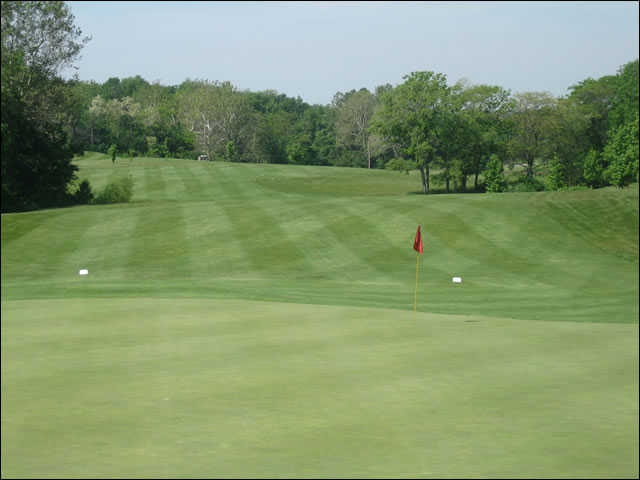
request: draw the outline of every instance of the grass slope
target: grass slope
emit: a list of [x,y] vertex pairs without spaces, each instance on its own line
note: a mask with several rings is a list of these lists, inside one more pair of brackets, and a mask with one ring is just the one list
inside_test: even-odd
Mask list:
[[[245,299],[320,304],[412,309],[415,278],[415,255],[411,247],[417,224],[423,225],[425,249],[420,275],[419,310],[424,312],[485,315],[524,319],[625,322],[637,321],[638,265],[638,185],[631,189],[497,195],[436,195],[428,197],[408,194],[418,184],[415,178],[391,172],[333,168],[266,165],[218,164],[190,161],[143,159],[123,160],[114,167],[105,156],[78,161],[82,173],[99,189],[113,176],[131,174],[136,182],[134,202],[126,205],[92,206],[2,216],[2,299],[78,297],[149,296]],[[463,285],[452,285],[451,276],[463,276]],[[78,278],[78,269],[89,268],[90,276]]]
[[[149,159],[120,160],[114,167],[106,156],[91,154],[77,162],[96,190],[118,175],[132,175],[136,182],[134,201],[126,205],[80,207],[2,216],[2,477],[225,477],[277,477],[638,478],[638,185],[631,189],[497,195],[413,195],[418,179],[396,173],[334,168],[228,164]],[[420,275],[419,312],[414,322],[415,255],[411,247],[417,224],[424,226],[425,253]],[[464,284],[451,284],[452,275],[462,275]],[[79,268],[89,268],[89,277],[78,277]]]

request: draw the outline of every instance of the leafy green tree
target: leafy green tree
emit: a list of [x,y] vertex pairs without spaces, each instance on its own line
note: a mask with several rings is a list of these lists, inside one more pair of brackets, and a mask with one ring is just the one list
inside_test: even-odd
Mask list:
[[253,136],[255,125],[253,113],[249,99],[228,82],[188,81],[183,82],[177,92],[178,114],[180,121],[196,138],[197,146],[212,158],[224,158],[226,153],[226,145],[232,140],[237,150],[239,159],[245,158],[250,150],[250,140]]
[[616,93],[611,106],[610,119],[611,117],[610,126],[614,130],[620,127],[637,121],[639,109],[639,80],[638,59],[637,59],[620,67],[616,76]]
[[139,93],[145,91],[150,87],[149,83],[145,80],[139,75],[134,76],[136,77],[129,77],[125,78],[120,81],[120,87],[121,97],[130,97],[136,99]]
[[[558,99],[557,108],[549,112],[547,137],[549,144],[548,150],[553,152],[547,166],[549,173],[553,172],[554,179],[550,180],[549,187],[553,190],[566,186],[573,186],[583,183],[584,159],[591,146],[587,139],[591,123],[588,114],[573,101],[566,99]],[[562,184],[556,183],[561,180],[557,177],[562,172]]]
[[109,147],[107,153],[111,158],[113,163],[115,164],[117,151],[117,145],[113,144]]
[[75,178],[76,166],[71,163],[72,155],[67,143],[66,136],[59,125],[52,124],[38,125],[26,116],[22,107],[11,105],[9,99],[3,96],[2,109],[1,177],[2,187],[2,212],[29,210],[68,204],[67,186]]
[[514,95],[514,112],[512,117],[514,124],[514,131],[510,141],[510,150],[514,159],[526,163],[526,176],[533,179],[534,171],[534,162],[539,158],[543,158],[547,152],[550,134],[551,117],[557,106],[557,100],[551,94],[544,92],[525,92]]
[[90,115],[94,125],[100,125],[102,134],[100,140],[104,144],[115,143],[119,151],[124,152],[131,150],[142,152],[146,151],[145,132],[142,116],[143,114],[141,106],[130,97],[125,97],[121,99],[104,100],[100,95],[91,100]]
[[352,91],[340,98],[340,92],[336,95],[341,99],[333,103],[337,103],[336,133],[337,143],[346,147],[360,151],[366,157],[367,163],[367,168],[371,168],[372,149],[370,138],[371,135],[369,130],[371,117],[372,117],[377,103],[376,97],[365,88],[356,91]]
[[499,157],[496,154],[492,154],[488,162],[484,171],[486,190],[488,192],[503,192],[506,187],[506,182],[504,176],[503,164]]
[[629,123],[618,128],[613,132],[612,139],[605,147],[603,154],[604,161],[608,166],[605,171],[605,178],[609,179],[613,185],[621,188],[630,184],[638,179],[638,160],[640,155],[639,151],[638,136],[639,132],[638,125],[638,118],[636,117],[635,121]]
[[454,156],[452,170],[454,181],[466,190],[467,176],[474,175],[474,190],[478,190],[478,178],[484,169],[490,154],[497,154],[504,158],[509,130],[508,118],[510,114],[511,106],[510,92],[498,86],[482,85],[469,86],[462,82],[458,82],[452,89],[454,110],[453,134],[449,140],[455,148],[452,152]]
[[74,193],[74,203],[79,204],[87,204],[91,203],[94,199],[94,195],[90,184],[87,180],[83,180],[79,185],[77,189]]
[[288,144],[286,148],[288,163],[292,164],[305,165],[313,164],[313,157],[312,142],[309,134],[301,134]]
[[2,1],[1,6],[1,31],[2,57],[1,80],[2,92],[1,119],[2,141],[1,170],[2,194],[2,211],[14,211],[63,205],[71,202],[67,187],[75,177],[76,167],[71,163],[72,153],[61,117],[62,109],[62,81],[56,76],[62,68],[72,65],[88,38],[81,38],[82,31],[74,25],[74,17],[63,2],[35,2]]
[[95,82],[86,82],[73,79],[63,84],[64,94],[65,101],[61,113],[62,120],[64,124],[65,130],[69,137],[69,143],[74,154],[81,154],[92,145],[91,138],[92,133],[89,113],[89,109],[93,98],[98,94],[99,85]]
[[546,186],[548,190],[558,190],[567,186],[567,164],[561,161],[556,152],[550,162],[549,160],[547,174],[545,180]]
[[283,111],[277,111],[262,114],[258,116],[257,125],[258,143],[257,148],[258,150],[257,155],[261,158],[264,163],[287,163],[287,155],[286,148],[293,132],[293,125],[295,121],[295,113]]
[[111,77],[106,81],[105,81],[101,88],[101,96],[106,100],[120,100],[123,96],[122,89],[120,79],[117,77]]
[[592,188],[598,188],[605,185],[604,173],[607,165],[605,164],[601,154],[596,149],[591,149],[585,157],[583,164],[583,173],[586,184]]
[[82,30],[74,24],[75,18],[65,3],[61,1],[2,1],[1,6],[2,38],[2,56],[19,53],[26,69],[21,72],[21,78],[18,80],[23,88],[22,94],[26,94],[26,90],[31,84],[32,75],[36,75],[50,78],[58,74],[63,68],[72,66],[84,45],[89,41],[91,37],[82,37]]
[[237,149],[233,141],[234,140],[229,140],[226,145],[225,156],[225,160],[230,162],[237,161],[238,155]]
[[607,140],[607,133],[609,129],[609,115],[616,93],[616,89],[617,77],[613,75],[608,76],[604,76],[596,80],[589,78],[570,87],[571,93],[568,98],[568,102],[572,103],[577,106],[588,119],[588,125],[582,140],[585,142],[585,152],[594,149],[601,152]]
[[443,102],[449,94],[445,75],[429,72],[416,72],[404,77],[405,82],[391,90],[384,91],[380,98],[380,106],[376,111],[372,120],[372,131],[378,134],[388,143],[398,145],[403,153],[413,158],[417,168],[420,172],[423,193],[428,193],[430,189],[430,169],[436,158],[441,145],[439,130],[442,126],[446,113]]

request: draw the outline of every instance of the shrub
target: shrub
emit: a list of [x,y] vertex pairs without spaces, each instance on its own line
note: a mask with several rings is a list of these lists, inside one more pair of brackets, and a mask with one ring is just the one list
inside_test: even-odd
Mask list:
[[90,183],[86,180],[83,180],[79,185],[77,190],[73,193],[73,203],[78,204],[88,204],[92,202],[94,198]]
[[567,167],[560,159],[556,153],[553,158],[549,163],[547,175],[545,179],[546,188],[549,190],[559,190],[567,186],[566,178],[567,174]]
[[102,191],[95,199],[94,203],[99,204],[128,203],[133,195],[133,190],[134,182],[131,176],[120,178],[106,185]]
[[114,144],[112,144],[109,148],[107,152],[108,155],[112,158],[112,162],[115,163],[117,151],[117,146]]
[[602,157],[598,151],[591,149],[586,156],[583,163],[583,174],[586,184],[593,188],[598,188],[605,185],[604,174],[606,166]]
[[402,171],[406,173],[404,174],[409,174],[410,171],[416,168],[415,163],[409,160],[400,157],[396,157],[388,161],[385,165],[385,169],[397,171]]
[[540,180],[531,177],[525,176],[510,187],[509,191],[514,192],[534,192],[543,191],[545,188],[544,184]]
[[503,167],[501,160],[497,155],[493,154],[490,158],[484,171],[486,188],[486,192],[502,192],[505,190],[506,184],[504,176]]

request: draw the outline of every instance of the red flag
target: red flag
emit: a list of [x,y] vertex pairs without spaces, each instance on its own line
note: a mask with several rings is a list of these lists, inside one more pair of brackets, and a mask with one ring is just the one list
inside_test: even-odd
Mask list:
[[414,242],[413,249],[420,253],[421,255],[423,252],[423,246],[421,233],[419,225],[417,231],[416,236]]

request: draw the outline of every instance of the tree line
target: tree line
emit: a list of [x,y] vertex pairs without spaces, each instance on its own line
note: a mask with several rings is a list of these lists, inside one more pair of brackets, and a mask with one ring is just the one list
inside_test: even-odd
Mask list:
[[203,153],[212,161],[321,165],[419,171],[422,191],[429,194],[437,183],[446,191],[504,191],[507,187],[503,169],[518,167],[517,187],[523,190],[558,189],[583,185],[594,188],[612,185],[622,187],[638,179],[638,58],[621,66],[615,74],[596,79],[588,78],[569,88],[570,93],[560,99],[546,92],[513,93],[497,85],[474,85],[463,80],[451,85],[444,74],[425,70],[404,76],[402,83],[336,93],[329,105],[312,105],[273,90],[255,92],[242,90],[228,82],[188,79],[176,86],[165,86],[138,76],[120,79],[114,76],[101,84],[94,81],[64,80],[58,75],[62,67],[71,65],[89,38],[81,35],[65,2],[2,2],[2,212],[81,202],[84,198],[75,182],[73,155],[89,150],[121,155],[196,159]]

